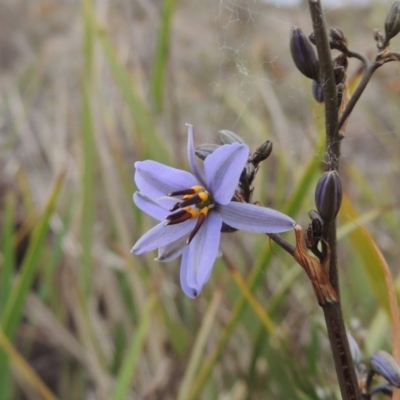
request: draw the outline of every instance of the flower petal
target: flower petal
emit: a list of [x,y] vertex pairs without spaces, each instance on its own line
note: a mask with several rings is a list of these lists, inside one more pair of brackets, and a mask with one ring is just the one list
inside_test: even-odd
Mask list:
[[194,299],[198,296],[202,289],[201,287],[199,291],[189,286],[187,282],[188,259],[188,255],[189,247],[183,252],[180,270],[180,281],[183,292],[190,298]]
[[185,253],[187,252],[187,278],[186,282],[189,287],[196,290],[197,294],[202,290],[202,288],[209,278],[216,258],[218,254],[219,245],[221,232],[222,220],[218,213],[212,211],[206,218],[200,229],[193,239]]
[[205,179],[203,171],[200,168],[196,162],[195,148],[194,141],[194,135],[193,126],[190,124],[185,124],[188,128],[188,145],[187,149],[188,153],[188,159],[191,170],[194,175],[202,184],[203,186],[205,183]]
[[190,231],[192,231],[196,222],[195,218],[184,222],[180,224],[173,225],[169,225],[165,226],[165,220],[151,229],[147,232],[138,240],[134,246],[131,251],[135,254],[139,254],[159,248],[170,244],[178,240],[184,236],[189,234]]
[[170,212],[166,209],[155,203],[141,193],[136,191],[133,196],[133,200],[136,206],[142,211],[154,218],[160,221],[165,220],[166,217]]
[[190,235],[186,235],[176,241],[169,244],[158,249],[158,257],[154,260],[162,262],[167,262],[173,260],[181,255],[187,247],[187,240],[189,236]]
[[147,197],[154,201],[161,197],[165,196],[172,192],[189,188],[198,184],[198,180],[193,175],[188,172],[170,167],[152,160],[148,160],[135,163],[135,182],[140,192]]
[[224,223],[236,229],[260,233],[278,233],[288,231],[294,229],[295,222],[292,218],[278,211],[268,208],[246,203],[232,202],[226,205],[219,205],[217,209],[218,212],[221,216]]
[[220,204],[226,204],[230,202],[233,196],[239,181],[239,179],[249,155],[249,148],[246,144],[233,143],[233,144],[221,146],[217,149],[205,159],[204,164],[205,175],[207,186],[216,202]]

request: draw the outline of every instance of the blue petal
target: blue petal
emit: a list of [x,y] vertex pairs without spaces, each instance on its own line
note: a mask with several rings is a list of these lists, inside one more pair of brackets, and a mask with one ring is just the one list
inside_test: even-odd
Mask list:
[[397,363],[395,359],[390,354],[383,350],[380,350],[372,356],[370,360],[371,369],[376,373],[380,375],[386,379],[389,383],[397,388],[400,388],[400,367]]
[[185,124],[188,128],[188,145],[187,149],[188,153],[188,159],[191,170],[194,175],[202,184],[203,185],[205,185],[205,180],[203,171],[200,168],[196,162],[195,148],[194,141],[194,135],[193,126],[190,124]]
[[209,189],[215,201],[220,204],[226,204],[230,202],[233,196],[239,181],[240,176],[247,161],[249,154],[249,149],[247,145],[243,144],[233,143],[233,144],[221,146],[206,158],[204,162],[205,175],[208,189]]
[[154,260],[158,261],[163,262],[168,262],[172,260],[173,260],[181,255],[187,247],[187,243],[186,243],[189,236],[190,235],[185,235],[187,236],[184,236],[178,240],[167,245],[159,248],[158,251],[158,257]]
[[189,234],[193,229],[197,220],[193,219],[179,224],[173,225],[169,225],[165,226],[165,221],[162,222],[154,227],[146,233],[138,240],[134,246],[131,251],[135,254],[139,254],[159,248],[170,244],[178,240],[184,236]]
[[189,188],[198,184],[198,180],[193,175],[188,172],[170,167],[152,160],[147,160],[145,161],[135,163],[135,183],[142,194],[154,201],[172,192]]
[[192,240],[187,251],[187,278],[186,282],[189,287],[196,290],[199,294],[202,288],[209,278],[216,258],[218,253],[221,232],[222,221],[221,217],[215,212],[210,212],[199,231]]
[[217,210],[221,216],[224,223],[236,229],[260,233],[278,233],[288,231],[294,229],[295,221],[288,216],[278,211],[272,209],[251,204],[236,202],[232,202],[226,205],[219,205]]
[[180,270],[180,281],[183,292],[190,298],[194,299],[198,296],[202,289],[201,287],[199,291],[189,286],[187,282],[188,260],[188,252],[189,248],[188,248],[183,252]]
[[157,204],[152,201],[141,193],[136,191],[133,196],[133,200],[136,206],[142,211],[154,218],[160,221],[164,220],[165,218],[170,212],[164,208]]

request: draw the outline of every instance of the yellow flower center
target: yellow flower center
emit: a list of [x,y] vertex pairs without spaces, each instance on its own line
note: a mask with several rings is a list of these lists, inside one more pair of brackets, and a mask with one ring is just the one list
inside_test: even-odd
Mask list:
[[193,186],[191,188],[170,193],[169,195],[174,197],[177,196],[182,196],[182,200],[179,200],[169,211],[174,212],[166,217],[167,222],[166,225],[171,225],[181,223],[187,220],[197,218],[196,224],[187,241],[188,245],[189,244],[200,228],[204,221],[210,209],[214,208],[214,202],[208,191],[203,186]]

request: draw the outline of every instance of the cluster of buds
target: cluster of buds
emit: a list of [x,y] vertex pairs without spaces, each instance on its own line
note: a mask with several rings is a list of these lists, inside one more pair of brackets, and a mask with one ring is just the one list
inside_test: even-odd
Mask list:
[[[272,141],[266,140],[250,155],[246,164],[240,177],[239,183],[232,200],[248,203],[253,203],[252,196],[254,189],[253,183],[259,168],[259,164],[268,158],[272,152],[273,146]],[[225,144],[240,143],[245,143],[243,139],[240,136],[233,132],[228,130],[220,130],[217,135],[221,144],[205,144],[197,147],[195,153],[201,160],[205,160],[206,157],[211,154],[220,146]],[[224,224],[222,230],[225,232],[231,232],[236,230]]]
[[[321,83],[319,75],[319,63],[313,47],[315,44],[315,38],[314,33],[310,33],[309,39],[300,28],[293,27],[290,34],[290,49],[293,60],[298,70],[308,78],[312,80],[312,94],[316,101],[320,103],[324,101]],[[338,50],[342,52],[339,56],[332,60],[338,95],[338,103],[340,104],[342,97],[343,87],[346,77],[346,72],[348,64],[346,55],[347,51],[347,40],[342,31],[338,27],[334,27],[329,30],[330,48]]]

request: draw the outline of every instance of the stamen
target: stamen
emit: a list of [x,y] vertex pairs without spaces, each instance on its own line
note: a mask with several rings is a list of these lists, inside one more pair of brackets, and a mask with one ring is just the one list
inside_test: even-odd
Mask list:
[[194,228],[190,234],[188,239],[187,240],[187,244],[191,244],[190,243],[199,230],[203,223],[205,219],[209,209],[208,207],[204,207],[204,208],[200,210],[196,224]]
[[177,212],[166,217],[167,222],[165,223],[166,227],[168,225],[172,225],[180,223],[192,218],[192,214],[185,209],[182,209]]
[[188,195],[192,195],[201,191],[205,189],[201,186],[193,186],[192,188],[186,189],[181,190],[170,193],[169,196],[175,196]]
[[[175,196],[182,195],[182,201],[176,203],[170,210],[172,212],[177,210],[180,208],[184,208],[188,206],[194,205],[198,208],[203,208],[203,203],[210,201],[210,196],[208,192],[204,188],[200,186],[195,186],[191,188],[184,190],[171,193],[171,196]],[[191,194],[183,194],[189,192]]]
[[178,202],[169,210],[172,212],[178,210],[180,208],[180,204],[182,203]]
[[189,197],[190,198],[185,199],[180,203],[179,207],[182,208],[191,205],[198,204],[204,201],[204,200],[201,198],[205,196],[199,196],[202,194],[206,194],[204,193],[200,193]]
[[166,227],[168,225],[172,225],[180,223],[190,219],[193,219],[198,217],[200,212],[198,209],[192,209],[191,207],[187,207],[184,209],[182,209],[173,214],[168,215],[166,218],[167,222],[165,223]]
[[212,198],[203,186],[193,186],[191,188],[177,191],[170,193],[169,196],[173,197],[178,196],[182,196],[182,200],[178,202],[169,210],[174,213],[167,216],[165,225],[173,225],[181,223],[191,219],[197,218],[195,225],[187,240],[187,244],[189,244],[200,229],[208,213],[208,211],[214,207],[214,203]]

